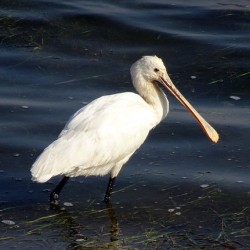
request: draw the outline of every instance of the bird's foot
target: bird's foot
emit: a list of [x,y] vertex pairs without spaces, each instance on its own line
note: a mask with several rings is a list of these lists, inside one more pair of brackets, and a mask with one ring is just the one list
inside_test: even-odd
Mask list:
[[103,202],[107,204],[111,203],[110,202],[110,197],[106,196],[105,195]]
[[50,205],[51,209],[58,209],[59,207],[59,197],[58,193],[54,192],[53,191],[50,195]]
[[110,196],[107,196],[105,195],[103,202],[107,205],[111,204],[111,200]]
[[110,177],[108,185],[104,198],[104,203],[109,204],[111,203],[111,198],[110,198],[111,196],[114,183],[115,183],[116,177]]

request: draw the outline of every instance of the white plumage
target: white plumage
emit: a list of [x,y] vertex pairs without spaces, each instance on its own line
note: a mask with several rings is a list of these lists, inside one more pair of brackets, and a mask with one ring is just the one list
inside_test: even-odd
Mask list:
[[160,121],[166,117],[169,107],[167,98],[163,91],[158,85],[160,83],[164,85],[190,110],[201,125],[207,134],[211,137],[210,132],[212,128],[201,118],[181,94],[175,88],[168,75],[162,60],[155,56],[146,56],[133,64],[131,68],[131,73],[133,84],[139,94],[128,92],[105,96],[98,98],[76,112],[70,119],[60,134],[58,138],[47,147],[38,158],[31,168],[32,180],[39,182],[46,182],[52,177],[58,175],[63,175],[68,177],[111,174],[111,179],[115,179],[123,165],[140,146],[145,140],[150,130],[156,126]]
[[32,170],[32,175],[34,180],[40,182],[45,182],[53,176],[63,174],[71,177],[81,175],[87,176],[92,175],[104,175],[114,171],[117,176],[119,169],[128,159],[140,146],[146,138],[150,129],[154,127],[159,121],[154,114],[154,111],[140,96],[133,93],[123,93],[121,94],[112,95],[102,97],[92,102],[74,114],[59,136],[59,138],[47,147],[34,164]]

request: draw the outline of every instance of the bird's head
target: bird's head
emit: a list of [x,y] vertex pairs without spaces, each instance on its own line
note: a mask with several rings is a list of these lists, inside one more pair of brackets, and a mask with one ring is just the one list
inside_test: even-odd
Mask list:
[[165,66],[162,60],[156,56],[144,56],[139,60],[134,63],[131,68],[131,73],[132,77],[135,77],[139,75],[141,77],[147,82],[151,82],[160,81],[161,78],[165,78],[167,74],[167,71]]
[[146,88],[146,85],[152,83],[160,83],[170,91],[193,115],[199,123],[207,135],[213,142],[217,142],[219,138],[218,134],[212,126],[208,123],[205,120],[193,107],[178,90],[173,83],[168,74],[165,66],[162,60],[156,56],[144,56],[133,64],[131,68],[131,73],[134,86],[138,88],[137,84],[140,83],[140,88]]

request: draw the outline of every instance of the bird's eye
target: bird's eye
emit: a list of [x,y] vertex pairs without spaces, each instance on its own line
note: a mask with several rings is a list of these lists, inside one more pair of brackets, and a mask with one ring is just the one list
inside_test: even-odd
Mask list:
[[159,69],[158,68],[154,68],[154,72],[159,72]]

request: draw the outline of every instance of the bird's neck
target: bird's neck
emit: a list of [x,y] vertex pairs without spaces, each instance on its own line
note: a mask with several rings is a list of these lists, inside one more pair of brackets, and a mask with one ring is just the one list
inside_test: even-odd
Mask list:
[[167,98],[165,94],[161,88],[159,87],[157,83],[151,82],[146,82],[142,80],[141,79],[142,82],[138,84],[134,84],[135,87],[137,91],[143,98],[148,105],[152,107],[156,115],[158,123],[165,118],[169,110],[169,103]]

